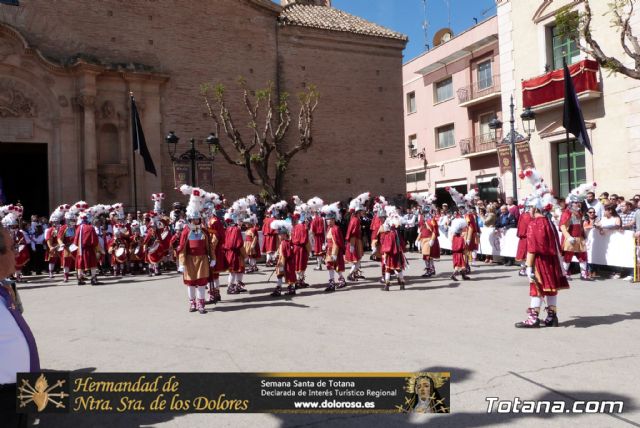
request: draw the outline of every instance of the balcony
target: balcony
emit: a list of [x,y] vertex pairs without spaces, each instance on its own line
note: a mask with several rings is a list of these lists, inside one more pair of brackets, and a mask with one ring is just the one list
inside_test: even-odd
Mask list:
[[494,132],[478,135],[472,138],[460,140],[459,143],[462,157],[467,158],[478,156],[495,152],[497,144],[502,138],[502,131],[498,129],[498,138],[494,137]]
[[466,107],[479,104],[485,101],[495,98],[499,98],[501,94],[500,81],[498,74],[491,77],[491,78],[475,82],[471,85],[458,89],[457,94],[459,102],[459,107]]
[[[536,112],[540,112],[561,107],[564,102],[564,69],[559,69],[530,79],[522,82],[523,98],[523,106],[527,106]],[[597,98],[601,98],[602,94],[597,78],[599,70],[599,66],[597,62],[592,60],[584,60],[569,66],[569,72],[573,80],[576,92],[580,101]]]

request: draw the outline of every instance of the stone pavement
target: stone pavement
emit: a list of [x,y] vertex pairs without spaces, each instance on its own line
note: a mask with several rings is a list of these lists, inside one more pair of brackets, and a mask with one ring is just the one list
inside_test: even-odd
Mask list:
[[[85,427],[332,426],[405,426],[452,427],[517,426],[570,426],[593,427],[640,426],[639,394],[640,364],[640,285],[609,279],[587,283],[575,279],[559,299],[560,328],[517,330],[512,325],[524,318],[529,299],[527,282],[517,275],[517,268],[494,265],[475,268],[470,281],[451,282],[451,257],[444,257],[437,265],[438,275],[431,279],[420,278],[423,263],[411,254],[407,290],[380,291],[378,264],[367,261],[363,264],[367,279],[331,294],[323,293],[328,273],[309,270],[308,280],[313,286],[292,297],[270,298],[274,283],[266,284],[270,271],[245,276],[250,292],[230,297],[223,288],[223,301],[205,315],[189,313],[185,288],[176,274],[154,277],[100,278],[104,284],[96,287],[67,285],[42,278],[20,286],[26,316],[38,341],[43,368],[51,370],[165,372],[196,371],[270,372],[279,371],[396,371],[451,370],[451,415],[415,417],[408,416],[221,414],[166,415],[162,414],[71,416],[42,415],[37,422],[43,427]],[[487,414],[487,396],[508,400],[519,399],[578,400],[624,400],[626,406],[622,415],[557,415]]]

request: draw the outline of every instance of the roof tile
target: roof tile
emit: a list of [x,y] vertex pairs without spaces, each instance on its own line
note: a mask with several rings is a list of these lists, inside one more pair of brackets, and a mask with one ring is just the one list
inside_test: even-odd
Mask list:
[[284,8],[280,16],[281,25],[285,26],[290,25],[353,33],[371,36],[401,40],[405,41],[409,38],[405,35],[391,30],[361,18],[331,7],[310,5],[292,4]]

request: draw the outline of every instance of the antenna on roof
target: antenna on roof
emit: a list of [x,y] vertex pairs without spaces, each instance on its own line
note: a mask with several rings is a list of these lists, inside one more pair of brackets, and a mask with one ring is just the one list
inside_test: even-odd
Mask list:
[[429,23],[427,17],[428,19],[427,4],[427,0],[423,0],[424,18],[422,26],[424,33],[424,41],[425,51],[427,51],[430,49],[428,33]]
[[447,8],[448,18],[448,22],[447,27],[450,28],[451,26],[451,15],[450,0],[444,0],[446,4]]

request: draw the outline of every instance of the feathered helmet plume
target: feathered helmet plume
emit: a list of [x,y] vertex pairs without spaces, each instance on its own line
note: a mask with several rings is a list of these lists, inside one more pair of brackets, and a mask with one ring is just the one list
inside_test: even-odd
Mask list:
[[151,199],[154,203],[154,206],[153,211],[158,214],[162,214],[162,202],[165,198],[165,197],[164,193],[154,193],[151,195]]
[[206,193],[203,189],[186,185],[182,185],[179,190],[185,195],[189,195],[189,201],[187,205],[186,212],[187,219],[190,220],[201,218],[201,214],[206,197]]

